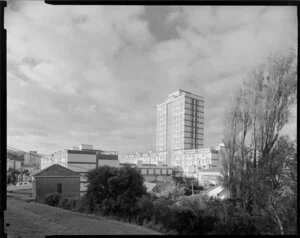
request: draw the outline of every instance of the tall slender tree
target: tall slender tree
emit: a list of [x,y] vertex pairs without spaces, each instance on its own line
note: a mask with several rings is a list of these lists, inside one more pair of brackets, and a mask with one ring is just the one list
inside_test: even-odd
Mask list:
[[[243,206],[251,215],[254,208],[262,209],[260,199],[263,193],[267,191],[271,194],[276,191],[277,187],[270,187],[265,180],[271,172],[266,162],[275,157],[274,153],[281,130],[289,121],[291,112],[290,109],[296,103],[297,87],[296,55],[294,50],[289,50],[284,52],[276,52],[272,54],[264,64],[260,65],[252,71],[244,81],[241,89],[237,92],[225,118],[224,143],[227,151],[223,152],[223,158],[221,171],[223,175],[223,185],[228,191],[231,197],[238,198],[242,201]],[[285,232],[278,211],[274,208],[272,212],[282,235]],[[283,161],[285,155],[282,154],[283,157],[275,158]],[[269,202],[268,207],[272,207],[273,203]]]

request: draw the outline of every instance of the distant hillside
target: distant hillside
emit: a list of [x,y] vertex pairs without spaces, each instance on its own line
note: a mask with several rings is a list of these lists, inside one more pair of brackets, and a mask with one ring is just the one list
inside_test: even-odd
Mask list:
[[17,151],[9,149],[7,149],[7,158],[12,159],[16,159],[14,160],[22,161],[23,163],[24,159],[24,155],[26,154],[25,152]]

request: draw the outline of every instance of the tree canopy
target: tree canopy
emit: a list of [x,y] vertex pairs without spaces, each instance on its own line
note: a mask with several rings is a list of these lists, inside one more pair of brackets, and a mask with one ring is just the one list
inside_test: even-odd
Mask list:
[[144,185],[144,179],[140,172],[134,168],[128,166],[120,168],[115,168],[107,166],[103,166],[96,169],[89,171],[87,175],[88,183],[86,198],[88,198],[91,203],[91,211],[95,206],[100,208],[104,212],[121,212],[128,213],[133,212],[133,206],[139,197],[141,197],[146,194],[146,188]]
[[295,143],[287,137],[281,137],[280,133],[282,129],[289,121],[291,114],[291,107],[296,104],[297,92],[297,65],[296,54],[294,50],[290,50],[285,52],[276,52],[272,54],[264,64],[260,65],[252,71],[244,81],[242,86],[236,94],[226,116],[225,121],[224,138],[225,150],[221,150],[221,172],[223,176],[223,185],[227,190],[232,198],[235,198],[241,201],[241,206],[252,215],[257,211],[272,216],[281,234],[285,234],[284,221],[284,214],[280,212],[279,195],[291,190],[291,194],[295,193],[294,180],[296,176],[295,163]]

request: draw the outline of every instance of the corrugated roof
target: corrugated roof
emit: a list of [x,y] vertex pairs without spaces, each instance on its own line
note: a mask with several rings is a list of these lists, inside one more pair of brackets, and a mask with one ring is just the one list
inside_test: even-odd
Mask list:
[[73,177],[76,176],[80,177],[80,175],[76,172],[73,171],[58,164],[54,164],[37,173],[32,176],[36,177],[40,177],[57,176],[57,177],[64,176],[64,177],[67,176]]

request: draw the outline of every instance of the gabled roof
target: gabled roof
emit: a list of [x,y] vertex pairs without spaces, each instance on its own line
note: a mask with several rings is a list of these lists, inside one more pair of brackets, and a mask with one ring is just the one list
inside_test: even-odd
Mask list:
[[76,177],[80,177],[80,174],[62,166],[58,164],[54,164],[35,174],[32,175],[35,177],[47,177],[49,176],[54,177],[52,176],[59,177]]
[[156,183],[144,182],[145,185],[147,189],[147,192],[149,192],[153,190],[156,186],[157,184]]

